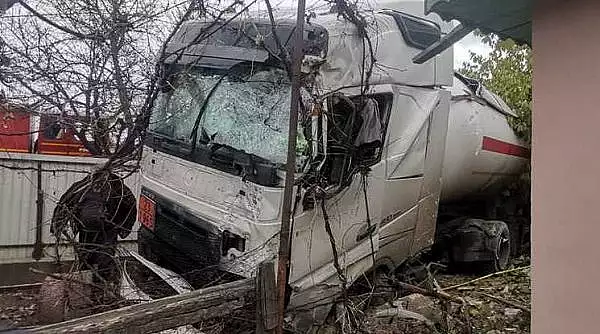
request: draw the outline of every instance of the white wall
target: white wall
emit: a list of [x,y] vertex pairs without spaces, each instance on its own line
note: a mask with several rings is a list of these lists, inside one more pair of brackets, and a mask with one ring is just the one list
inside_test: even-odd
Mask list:
[[[45,244],[53,244],[55,239],[50,235],[50,222],[56,203],[69,186],[87,175],[94,167],[102,164],[106,160],[97,158],[53,156],[47,155],[11,153],[0,152],[0,264],[10,263],[31,262],[35,260],[32,256],[36,239],[37,211],[38,168],[41,167],[41,189],[43,193],[42,228],[42,237],[41,241]],[[138,174],[136,173],[124,180],[138,198],[139,184]],[[46,248],[40,261],[53,261],[56,251],[51,245]],[[137,222],[130,236],[126,239],[130,244],[137,239]],[[63,249],[59,252],[64,255],[65,260],[71,258],[68,250]]]

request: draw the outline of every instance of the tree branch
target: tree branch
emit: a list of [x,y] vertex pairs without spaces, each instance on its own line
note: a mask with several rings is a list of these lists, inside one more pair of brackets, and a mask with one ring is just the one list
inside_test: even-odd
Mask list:
[[85,34],[81,33],[60,25],[52,21],[42,14],[38,12],[26,3],[25,0],[18,0],[19,4],[24,8],[30,12],[36,17],[44,22],[57,29],[81,39],[101,40],[105,39],[103,37],[96,34]]

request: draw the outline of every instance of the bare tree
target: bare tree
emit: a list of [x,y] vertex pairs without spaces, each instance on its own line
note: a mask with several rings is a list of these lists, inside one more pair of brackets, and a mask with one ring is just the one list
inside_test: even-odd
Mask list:
[[[159,64],[171,56],[182,57],[178,50],[169,54],[164,46],[174,35],[184,20],[199,16],[204,17],[222,27],[247,12],[250,7],[264,2],[271,25],[276,25],[271,4],[266,0],[233,1],[229,4],[195,1],[176,3],[147,0],[76,0],[69,2],[57,0],[41,0],[33,7],[21,0],[19,10],[13,9],[13,15],[0,22],[3,31],[0,79],[7,86],[23,90],[44,108],[59,111],[65,120],[72,115],[82,123],[65,122],[92,153],[109,157],[108,163],[101,169],[72,187],[61,198],[51,224],[59,230],[69,222],[78,226],[94,222],[100,215],[82,215],[87,203],[79,195],[98,188],[103,194],[124,184],[115,181],[113,170],[140,154],[143,139],[154,103],[163,88],[176,85],[177,78],[168,76]],[[373,48],[367,32],[367,21],[354,7],[344,0],[328,0],[329,4],[335,5],[340,16],[356,26],[359,36],[364,39],[364,54],[361,97],[367,93],[374,61]],[[291,78],[289,53],[272,28],[276,48],[267,48],[262,35],[244,36],[252,43],[264,47],[271,57],[277,60]],[[190,68],[179,70],[179,75],[197,76],[194,80],[206,84],[196,100],[212,91],[221,81],[214,82],[193,72],[193,64],[188,64]],[[194,146],[198,141],[199,110],[193,109],[192,117],[194,126],[186,138]],[[332,232],[328,229],[336,266],[346,298],[346,278],[337,259],[336,247]],[[111,221],[102,218],[98,223],[103,230],[109,225],[128,228],[128,223]],[[206,29],[193,38],[191,44],[199,44],[211,34],[212,29]],[[318,171],[306,186],[315,188],[324,182]],[[275,76],[265,79],[274,87],[284,80],[278,70]],[[116,216],[127,197],[121,197],[113,207],[110,216]],[[346,306],[353,328],[358,323],[347,301]],[[134,199],[122,211],[135,214]],[[317,90],[310,92],[312,100],[322,100]],[[277,111],[284,115],[285,103],[273,103],[281,108]],[[285,95],[283,90],[277,94],[271,94],[275,89],[268,90],[268,96]],[[309,110],[302,105],[300,113],[306,114]],[[272,116],[269,112],[263,124],[268,127],[267,120]],[[321,202],[325,218],[325,196]],[[99,204],[107,201],[90,199]],[[125,221],[133,216],[123,214]],[[259,72],[252,67],[251,73]]]
[[[126,226],[117,234],[122,238],[127,236],[136,217],[136,204],[132,192],[124,186],[122,168],[139,150],[148,108],[144,107],[154,79],[154,65],[163,40],[182,15],[197,9],[186,1],[116,0],[78,0],[67,2],[56,0],[43,0],[32,3],[21,1],[0,19],[1,34],[0,80],[11,95],[20,94],[23,102],[36,105],[43,112],[60,113],[61,126],[71,129],[92,154],[110,158],[103,167],[76,183],[63,194],[58,202],[52,220],[51,229],[58,242],[66,242],[75,248],[79,264],[85,268],[97,265],[102,280],[115,279],[113,258],[117,237],[115,226]],[[113,274],[101,276],[108,272]]]
[[136,118],[140,116],[157,51],[164,36],[165,26],[172,26],[173,15],[185,2],[138,0],[78,0],[66,2],[55,0],[35,1],[35,8],[24,1],[14,7],[0,23],[3,30],[2,43],[1,81],[13,91],[19,90],[39,104],[43,110],[50,110],[61,114],[64,126],[72,129],[90,152],[100,156],[110,156],[120,149],[124,141],[132,132]]

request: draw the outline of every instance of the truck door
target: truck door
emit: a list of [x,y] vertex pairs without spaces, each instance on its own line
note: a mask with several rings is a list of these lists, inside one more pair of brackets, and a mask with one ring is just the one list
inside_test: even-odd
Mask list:
[[411,254],[433,241],[441,181],[441,170],[447,126],[447,117],[449,97],[447,92],[435,89],[400,86],[394,86],[394,102],[388,127],[388,135],[385,146],[385,180],[380,233],[380,242],[379,261],[387,263],[391,267],[397,266]]
[[[302,206],[295,220],[293,231],[290,280],[295,288],[304,288],[326,282],[334,285],[340,282],[333,260],[333,242],[337,253],[340,265],[347,280],[351,281],[371,267],[376,259],[379,246],[378,223],[381,219],[380,215],[384,184],[385,162],[381,159],[387,123],[392,103],[392,96],[389,91],[369,96],[372,110],[365,114],[366,110],[352,110],[353,106],[365,106],[356,98],[348,98],[341,96],[330,101],[327,111],[327,155],[321,171],[328,185],[325,190],[328,194],[325,200],[317,199],[308,192],[303,194]],[[356,126],[354,133],[347,132],[345,119],[353,112],[357,113],[360,125]],[[358,143],[362,140],[368,144],[355,146],[350,156],[343,148],[348,147],[348,143]],[[379,133],[381,140],[373,140],[369,133],[364,130],[368,128]],[[343,139],[347,134],[352,140],[344,143]],[[372,117],[376,115],[377,123]]]

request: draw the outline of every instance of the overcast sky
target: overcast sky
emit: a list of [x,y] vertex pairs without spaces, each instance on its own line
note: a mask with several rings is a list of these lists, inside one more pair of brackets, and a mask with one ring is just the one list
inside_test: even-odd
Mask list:
[[454,46],[454,65],[455,69],[459,68],[462,63],[469,60],[470,51],[482,55],[488,54],[491,50],[490,47],[482,43],[480,39],[476,37],[471,33],[458,42]]

